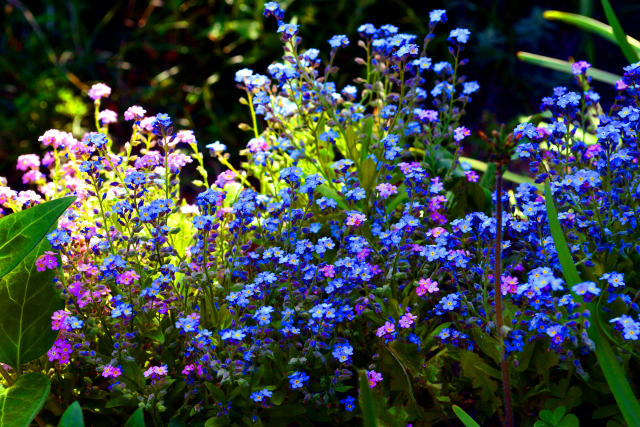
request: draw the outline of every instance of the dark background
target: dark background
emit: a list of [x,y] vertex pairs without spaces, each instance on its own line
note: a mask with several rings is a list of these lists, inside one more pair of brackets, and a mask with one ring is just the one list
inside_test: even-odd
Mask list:
[[[92,83],[103,82],[114,88],[112,95],[103,105],[118,112],[120,121],[125,109],[134,103],[145,107],[149,114],[165,112],[171,115],[181,128],[193,129],[202,146],[218,139],[228,146],[235,162],[239,161],[237,151],[244,147],[250,136],[236,127],[249,118],[248,110],[236,102],[242,94],[235,86],[233,75],[238,69],[247,67],[266,74],[266,65],[280,59],[282,51],[274,20],[261,17],[264,1],[166,0],[119,0],[114,1],[58,0],[1,0],[0,34],[0,174],[20,188],[19,179],[14,167],[16,156],[41,150],[37,138],[49,128],[79,131],[90,127],[93,107],[85,92]],[[537,111],[540,99],[556,84],[571,85],[570,76],[522,63],[516,57],[516,51],[523,50],[563,59],[586,59],[599,68],[619,74],[626,61],[615,45],[570,26],[545,20],[541,14],[546,8],[584,14],[606,22],[599,1],[503,1],[301,0],[282,1],[288,20],[295,19],[301,26],[304,48],[320,48],[324,58],[328,53],[327,39],[334,34],[346,34],[353,42],[338,59],[351,77],[339,83],[347,84],[359,69],[351,59],[361,52],[356,45],[356,29],[361,23],[370,22],[377,26],[388,23],[398,26],[400,31],[425,35],[429,11],[436,8],[447,8],[449,21],[440,31],[435,47],[441,54],[430,54],[436,60],[444,60],[445,38],[451,28],[466,27],[473,32],[466,55],[471,60],[465,71],[470,80],[477,80],[482,88],[474,98],[464,123],[475,131]],[[611,0],[625,31],[632,36],[640,36],[634,25],[640,16],[640,2]],[[128,124],[111,125],[112,132],[124,143],[131,129]],[[596,85],[605,98],[613,93],[610,88]],[[217,172],[212,160],[209,166]]]

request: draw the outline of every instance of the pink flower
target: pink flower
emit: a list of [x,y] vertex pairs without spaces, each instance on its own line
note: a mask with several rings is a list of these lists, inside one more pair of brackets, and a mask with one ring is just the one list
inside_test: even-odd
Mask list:
[[37,271],[44,271],[48,269],[54,269],[58,267],[58,263],[54,252],[50,251],[47,251],[37,259],[35,264],[36,264]]
[[101,124],[108,124],[117,122],[117,113],[111,110],[107,109],[104,110],[99,112],[98,116],[98,120],[99,118]]
[[234,180],[236,176],[235,172],[231,171],[232,170],[228,170],[224,172],[223,172],[216,178],[215,185],[219,188],[224,188],[225,185],[230,182]]
[[135,120],[139,120],[143,118],[146,113],[146,110],[139,106],[135,105],[130,107],[126,110],[124,114],[124,118],[126,121]]
[[168,369],[166,365],[162,365],[160,366],[153,366],[147,369],[143,374],[145,378],[151,377],[154,380],[158,379],[163,376],[166,376],[168,372]]
[[389,197],[394,194],[397,194],[397,188],[396,186],[389,183],[383,183],[376,186],[376,191],[377,189],[381,198],[385,199]]
[[145,131],[150,132],[153,130],[153,124],[155,121],[155,117],[153,116],[151,117],[146,117],[141,119],[139,125],[140,128]]
[[518,279],[514,277],[507,275],[505,276],[501,276],[501,291],[502,295],[507,295],[507,293],[515,294],[517,291]]
[[27,154],[23,155],[20,155],[17,160],[17,164],[16,169],[21,171],[25,171],[29,169],[37,169],[40,165],[40,157],[36,154]]
[[364,222],[366,221],[366,216],[363,214],[359,212],[355,211],[350,211],[347,216],[345,223],[347,226],[351,226],[356,227],[360,225]]
[[115,378],[119,377],[122,373],[122,371],[120,367],[109,364],[109,365],[104,365],[103,370],[101,375],[106,378]]
[[177,174],[180,170],[183,167],[187,164],[193,161],[191,157],[181,153],[174,153],[169,154],[168,162],[171,173]]
[[67,330],[67,320],[69,316],[65,310],[56,310],[51,317],[52,323],[51,330]]
[[118,274],[116,277],[116,282],[119,284],[129,285],[130,284],[134,281],[139,279],[140,277],[134,270],[130,270],[123,273]]
[[367,371],[367,377],[369,385],[370,388],[374,388],[377,384],[383,380],[381,373],[379,373],[373,370],[369,371]]
[[254,153],[261,151],[266,151],[270,148],[267,142],[263,137],[258,137],[260,138],[253,138],[249,141],[247,145],[247,150],[248,148],[249,152]]
[[399,323],[401,328],[407,328],[411,327],[417,318],[417,316],[409,312],[407,312],[400,318]]
[[324,277],[333,278],[335,275],[335,269],[333,265],[327,265],[323,267],[322,266],[321,270],[324,276]]
[[45,175],[38,170],[36,169],[32,169],[28,171],[22,176],[22,182],[25,184],[29,184],[41,182],[45,180]]
[[95,101],[101,99],[99,98],[108,97],[111,93],[111,88],[103,83],[94,84],[89,90],[88,94],[91,99]]
[[433,281],[429,278],[425,279],[420,279],[416,292],[419,296],[423,296],[427,293],[431,294],[439,291],[438,282]]

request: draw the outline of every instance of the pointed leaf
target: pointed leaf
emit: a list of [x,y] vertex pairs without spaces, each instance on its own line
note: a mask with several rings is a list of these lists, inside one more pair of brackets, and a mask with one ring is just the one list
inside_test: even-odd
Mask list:
[[[539,55],[527,52],[519,51],[516,56],[521,60],[535,65],[554,70],[571,74],[571,63],[569,62],[541,55]],[[595,80],[614,85],[621,77],[621,76],[592,67],[587,70],[587,74]]]
[[144,414],[144,413],[142,408],[138,408],[129,418],[124,425],[124,427],[145,427]]
[[39,412],[43,406],[49,393],[50,387],[49,379],[44,375],[40,373],[30,373],[20,376],[18,379],[10,388],[0,391],[0,427],[28,427]]
[[0,362],[4,363],[16,368],[22,364],[39,358],[49,350],[57,337],[58,331],[51,330],[51,317],[54,312],[64,308],[64,303],[53,283],[56,274],[55,270],[37,271],[35,264],[37,257],[46,250],[51,249],[48,239],[43,239],[18,265],[0,280]]
[[366,371],[361,371],[359,381],[360,396],[359,397],[364,427],[378,427],[372,392],[369,386]]
[[480,427],[480,425],[468,414],[460,407],[456,405],[452,405],[452,408],[454,413],[463,424],[466,427]]
[[627,40],[627,37],[609,1],[610,0],[601,0],[601,3],[608,21],[611,26],[618,45],[626,58],[631,64],[639,60],[638,53],[632,48]]
[[76,401],[69,405],[60,419],[57,427],[84,427],[84,423],[82,411],[81,407],[78,401]]
[[[589,337],[594,341],[596,357],[611,391],[624,418],[628,425],[635,425],[640,418],[640,405],[632,390],[624,372],[603,331],[597,307],[593,302],[585,305],[592,314],[592,321],[588,331]],[[558,219],[557,212],[552,196],[548,181],[545,185],[545,200],[551,233],[553,238],[565,278],[569,287],[581,282],[579,274],[573,261]],[[574,294],[574,299],[581,302],[584,300]]]
[[8,215],[0,219],[0,278],[10,271],[30,252],[37,246],[55,224],[57,220],[74,201],[76,197],[67,197],[40,204],[25,210]]
[[[577,14],[553,10],[546,10],[543,14],[544,19],[555,20],[563,22],[593,33],[606,39],[612,42],[617,43],[615,35],[611,26],[590,17]],[[627,35],[626,37],[627,41],[636,51],[640,51],[640,41]]]

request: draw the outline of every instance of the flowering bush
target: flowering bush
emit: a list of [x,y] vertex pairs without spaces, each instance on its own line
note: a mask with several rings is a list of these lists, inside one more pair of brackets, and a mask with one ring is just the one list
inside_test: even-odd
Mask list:
[[[226,424],[354,423],[374,401],[375,415],[384,424],[436,423],[453,417],[452,404],[462,406],[486,423],[510,417],[498,383],[505,381],[505,400],[512,384],[517,417],[523,425],[548,404],[572,409],[582,406],[580,383],[591,376],[601,379],[593,361],[590,318],[600,316],[613,326],[607,331],[627,364],[640,328],[635,311],[638,195],[636,124],[640,116],[635,94],[636,65],[629,66],[612,112],[604,116],[595,93],[589,89],[588,63],[575,67],[580,93],[559,89],[543,103],[548,123],[521,123],[510,136],[496,134],[495,145],[528,157],[537,182],[549,181],[574,258],[590,280],[570,285],[563,280],[563,270],[544,200],[535,184],[522,184],[513,192],[491,197],[492,174],[479,177],[460,157],[468,129],[461,124],[465,107],[480,86],[462,75],[470,32],[459,27],[448,31],[449,61],[434,62],[426,53],[437,28],[448,20],[444,10],[433,10],[429,16],[429,32],[422,41],[389,25],[359,27],[363,76],[342,87],[335,60],[338,49],[350,49],[351,40],[342,34],[331,37],[328,61],[321,61],[319,49],[302,50],[298,25],[284,22],[284,11],[271,1],[263,13],[275,17],[284,48],[283,62],[270,65],[266,76],[244,68],[235,75],[252,119],[243,169],[233,168],[220,141],[206,147],[228,169],[210,182],[194,131],[176,129],[167,114],[149,115],[140,105],[127,108],[123,119],[132,122],[132,139],[121,145],[109,138],[109,125],[117,120],[117,113],[99,108],[112,89],[99,83],[88,92],[95,105],[96,130],[81,137],[50,129],[40,139],[50,150],[42,159],[35,155],[22,156],[17,166],[40,193],[2,189],[2,205],[13,211],[69,194],[77,198],[62,216],[34,263],[37,271],[54,273],[65,305],[50,312],[55,341],[43,360],[30,363],[27,369],[49,372],[53,392],[47,409],[55,415],[77,398],[92,419],[118,424],[138,407],[154,425],[185,423]],[[203,189],[192,201],[181,196],[181,169],[193,162],[201,178],[191,183]],[[584,400],[596,406],[614,403],[602,390],[590,390]],[[374,392],[358,393],[359,376]],[[595,313],[585,309],[588,302],[597,301]],[[23,367],[3,361],[20,374]]]

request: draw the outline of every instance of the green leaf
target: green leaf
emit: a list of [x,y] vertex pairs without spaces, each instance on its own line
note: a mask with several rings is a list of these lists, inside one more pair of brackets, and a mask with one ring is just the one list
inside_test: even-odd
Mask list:
[[606,17],[612,29],[618,45],[622,51],[627,60],[631,63],[637,62],[640,59],[637,52],[633,49],[627,40],[627,37],[609,1],[610,0],[600,0]]
[[82,411],[81,406],[77,400],[70,405],[66,409],[58,423],[58,427],[84,427],[84,423]]
[[370,156],[362,163],[360,171],[361,173],[361,183],[364,189],[369,193],[375,184],[376,176],[376,163]]
[[330,198],[334,200],[338,205],[338,206],[343,209],[347,211],[348,207],[344,199],[333,189],[325,184],[324,184],[317,187],[316,189],[322,196]]
[[[630,386],[625,374],[602,329],[597,306],[593,302],[585,305],[592,314],[592,321],[588,331],[589,337],[594,341],[596,357],[611,391],[625,420],[628,425],[635,425],[640,418],[640,405]],[[556,209],[548,182],[545,185],[545,200],[551,233],[553,238],[565,278],[569,287],[582,282],[572,258],[559,222]],[[582,298],[573,294],[575,300],[583,302]]]
[[466,427],[480,427],[480,425],[468,414],[460,407],[456,405],[452,405],[452,408],[454,413],[463,424]]
[[0,219],[0,277],[4,276],[17,266],[45,237],[51,228],[55,225],[57,220],[74,201],[76,197],[66,197],[41,204],[25,210],[8,215]]
[[124,425],[124,427],[145,427],[144,414],[144,413],[142,408],[138,408],[129,418]]
[[[563,22],[593,33],[617,44],[617,39],[611,26],[589,17],[577,14],[553,10],[548,10],[543,12],[543,18],[550,20],[555,20]],[[636,51],[640,51],[640,41],[627,35],[626,40]]]
[[[524,183],[535,184],[533,179],[524,175],[517,174],[507,171],[503,172],[503,178],[508,181],[518,184]],[[473,169],[483,172],[487,172],[490,168],[490,165],[485,162],[478,160],[466,157],[460,157],[460,162],[466,162],[470,164]]]
[[49,379],[44,375],[40,373],[30,373],[20,376],[18,379],[10,388],[0,391],[0,427],[28,427],[39,412],[43,406],[49,393],[50,387]]
[[64,302],[52,282],[56,274],[55,270],[37,271],[35,263],[39,255],[51,248],[48,240],[44,239],[10,272],[0,279],[0,361],[17,369],[22,364],[39,358],[50,349],[59,332],[51,330],[50,318],[53,312],[64,308]]
[[360,372],[359,384],[360,394],[359,398],[364,427],[377,427],[377,422],[373,398],[366,374],[364,370]]
[[[549,57],[527,52],[519,51],[516,56],[522,61],[553,70],[571,74],[571,62]],[[621,76],[605,71],[592,67],[587,70],[587,74],[595,80],[613,85],[622,78]]]

